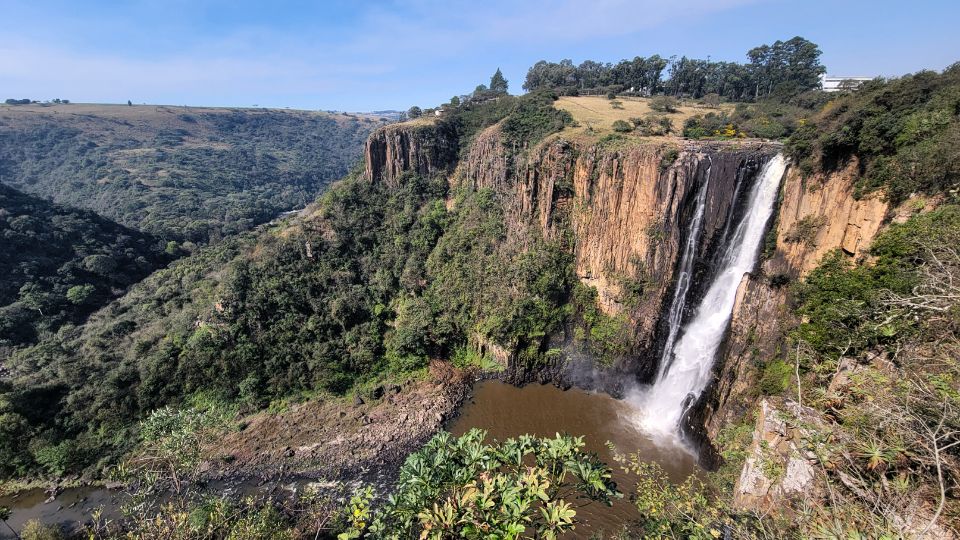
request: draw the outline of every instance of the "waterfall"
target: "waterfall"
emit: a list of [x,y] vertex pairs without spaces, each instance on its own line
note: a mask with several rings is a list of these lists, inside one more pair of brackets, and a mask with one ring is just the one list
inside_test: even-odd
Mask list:
[[697,194],[695,211],[688,230],[684,247],[681,254],[677,280],[670,308],[668,312],[668,326],[669,330],[659,364],[658,379],[663,376],[666,367],[669,363],[683,317],[686,300],[692,280],[693,263],[696,256],[696,247],[700,237],[705,210],[707,193],[709,188],[712,166],[712,159],[708,156],[708,163],[705,180],[701,185]]
[[[730,321],[738,288],[744,275],[752,270],[756,263],[760,246],[786,167],[786,159],[779,153],[765,164],[751,189],[745,212],[724,246],[715,275],[692,318],[681,332],[671,326],[670,333],[676,343],[669,343],[662,359],[657,379],[643,398],[643,425],[648,431],[660,433],[675,433],[688,407],[694,403],[709,382],[714,359]],[[670,324],[675,325],[673,306],[671,304]],[[680,285],[681,274],[678,278],[678,290]],[[682,321],[677,318],[676,326]]]

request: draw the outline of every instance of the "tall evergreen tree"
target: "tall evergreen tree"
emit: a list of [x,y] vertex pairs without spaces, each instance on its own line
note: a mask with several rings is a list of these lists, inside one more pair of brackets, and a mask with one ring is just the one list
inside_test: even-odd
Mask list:
[[500,69],[498,68],[494,75],[491,78],[489,89],[493,92],[499,94],[506,94],[508,91],[508,81],[504,77]]

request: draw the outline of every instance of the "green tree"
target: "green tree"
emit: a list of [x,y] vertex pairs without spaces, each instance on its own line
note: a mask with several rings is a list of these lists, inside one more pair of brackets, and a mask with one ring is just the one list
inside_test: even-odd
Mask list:
[[392,370],[398,372],[408,371],[427,365],[427,345],[433,320],[430,307],[424,299],[419,297],[411,297],[398,300],[397,317],[394,323],[394,328],[385,335],[384,341],[386,356]]
[[41,316],[46,316],[43,310],[54,303],[51,294],[45,290],[40,285],[31,282],[23,285],[19,291],[19,299],[24,305],[39,312]]
[[109,275],[117,266],[116,260],[110,256],[99,254],[84,257],[83,262],[84,266],[90,271],[104,276]]
[[88,300],[95,291],[95,287],[86,283],[85,285],[79,285],[71,287],[66,294],[66,298],[75,305],[82,305]]
[[31,457],[27,451],[26,442],[30,437],[31,429],[27,419],[11,409],[9,404],[4,398],[0,396],[0,474],[8,475],[23,474],[32,461]]
[[822,52],[816,44],[798,36],[785,42],[779,40],[771,45],[762,45],[750,50],[747,54],[750,61],[749,67],[753,75],[754,83],[754,98],[775,94],[789,95],[820,87],[819,77],[827,70],[819,61]]
[[413,119],[418,118],[422,116],[422,109],[417,106],[412,106],[408,109],[407,114],[408,118]]
[[508,81],[504,77],[500,69],[498,68],[494,75],[491,78],[489,89],[492,92],[498,94],[506,94],[508,91]]

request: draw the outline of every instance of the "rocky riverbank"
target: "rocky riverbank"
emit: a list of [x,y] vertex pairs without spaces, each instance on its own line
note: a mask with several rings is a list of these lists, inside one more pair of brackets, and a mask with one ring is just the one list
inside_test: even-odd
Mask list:
[[343,480],[372,476],[379,478],[392,475],[408,454],[418,449],[441,428],[445,420],[451,418],[471,390],[472,376],[444,362],[433,362],[426,378],[397,385],[380,385],[366,395],[355,394],[351,399],[326,401],[314,400],[295,405],[282,412],[262,412],[245,419],[240,430],[230,433],[205,451],[208,455],[204,475],[211,480],[257,477],[268,478],[283,474],[301,477]]

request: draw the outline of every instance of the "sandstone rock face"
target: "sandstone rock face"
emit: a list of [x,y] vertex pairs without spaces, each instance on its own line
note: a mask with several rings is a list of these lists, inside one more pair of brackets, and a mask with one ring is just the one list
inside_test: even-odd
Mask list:
[[781,201],[776,224],[776,246],[770,257],[763,262],[757,275],[745,278],[739,289],[728,337],[716,363],[716,380],[712,389],[705,393],[703,419],[707,438],[715,440],[721,428],[748,413],[754,405],[755,398],[748,390],[755,388],[760,372],[757,366],[779,358],[791,363],[791,352],[784,349],[786,329],[793,323],[785,306],[787,287],[779,288],[771,285],[771,276],[785,276],[792,280],[801,279],[816,266],[826,253],[839,248],[851,258],[863,257],[883,224],[889,210],[887,203],[876,195],[856,200],[853,195],[857,164],[853,162],[835,173],[804,179],[798,170],[792,169],[788,172],[781,194]]
[[501,197],[508,223],[508,241],[522,245],[533,233],[554,240],[566,230],[571,230],[576,274],[582,282],[597,289],[600,308],[609,315],[626,312],[621,289],[623,279],[642,279],[648,283],[642,299],[628,314],[635,325],[637,350],[652,346],[663,302],[673,284],[674,269],[698,189],[709,179],[701,252],[710,252],[729,216],[738,178],[761,165],[764,157],[778,151],[778,145],[758,143],[694,143],[685,141],[640,143],[611,149],[598,145],[583,145],[557,137],[519,156],[504,147],[497,125],[478,135],[466,159],[459,165],[457,179],[476,189],[491,189]]
[[748,451],[748,455],[734,491],[734,504],[742,509],[764,512],[788,498],[806,493],[812,488],[815,477],[815,469],[806,456],[801,453],[802,447],[799,443],[800,433],[795,429],[790,428],[781,416],[781,411],[768,400],[763,400],[760,404],[753,440]]
[[883,223],[888,211],[888,205],[877,193],[858,200],[853,196],[858,164],[853,159],[846,167],[839,171],[825,176],[820,175],[804,180],[798,170],[794,169],[790,173],[784,187],[777,234],[777,254],[771,265],[770,271],[802,276],[815,267],[826,253],[837,248],[842,249],[848,256],[858,257],[864,254]]
[[457,139],[443,125],[426,121],[410,124],[395,124],[382,127],[373,132],[367,140],[364,153],[366,167],[365,172],[368,181],[383,182],[392,187],[396,187],[399,177],[405,172],[411,172],[425,176],[444,172],[455,163],[457,155]]

